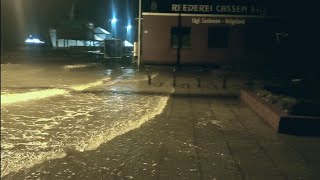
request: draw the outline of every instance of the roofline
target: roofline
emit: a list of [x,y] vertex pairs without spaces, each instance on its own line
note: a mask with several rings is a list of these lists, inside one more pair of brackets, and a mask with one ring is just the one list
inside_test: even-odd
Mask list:
[[244,18],[282,18],[284,17],[278,16],[270,16],[252,15],[242,15],[224,14],[195,14],[177,13],[161,13],[147,12],[143,12],[142,15],[151,16],[178,16],[180,15],[186,17],[191,17],[189,16],[196,17],[227,17]]

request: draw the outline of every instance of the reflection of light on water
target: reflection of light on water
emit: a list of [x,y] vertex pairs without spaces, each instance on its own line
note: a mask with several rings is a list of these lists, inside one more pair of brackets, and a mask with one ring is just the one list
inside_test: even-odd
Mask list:
[[15,145],[11,143],[6,143],[8,144],[3,144],[1,145],[1,149],[10,149],[14,147],[15,147]]
[[[100,86],[107,89],[112,87],[105,86],[115,84],[115,88],[122,90],[126,87],[131,88],[128,90],[135,90],[136,82],[146,80],[146,78],[137,78],[133,76],[126,80],[127,75],[123,75],[113,81],[109,78],[103,79],[90,83],[70,86],[65,89],[57,89],[63,91],[62,95],[68,95],[61,101],[51,102],[50,99],[42,101],[38,104],[34,103],[32,107],[23,107],[23,105],[14,105],[5,107],[7,113],[4,117],[8,120],[14,119],[14,123],[20,126],[14,126],[14,131],[8,128],[7,134],[1,132],[6,138],[1,139],[1,160],[6,165],[1,167],[1,177],[13,172],[17,172],[43,162],[53,159],[65,157],[69,150],[83,151],[97,149],[101,144],[110,140],[131,130],[138,128],[144,123],[161,113],[165,107],[169,96],[144,96],[132,94],[128,95],[118,94],[73,93],[73,91],[81,91],[94,86]],[[43,96],[38,96],[37,93],[43,91],[35,91],[32,99],[46,98]],[[5,122],[7,128],[13,123]],[[43,90],[49,92],[56,89]],[[18,110],[12,112],[12,107]],[[20,112],[17,115],[13,112]],[[153,73],[153,78],[157,75]],[[15,144],[6,144],[11,142]],[[41,108],[44,104],[45,108]],[[15,101],[20,103],[20,100]]]
[[[61,95],[69,93],[70,92],[64,89],[48,89],[46,90],[42,90],[30,92],[15,94],[2,94],[1,97],[1,104],[10,104],[14,103],[40,99],[46,98],[54,96]],[[92,87],[97,86],[104,84],[104,82],[110,80],[110,78],[106,78],[102,80],[101,80],[91,83],[73,86],[72,85],[71,89],[77,91],[81,91]]]
[[100,80],[95,82],[82,85],[79,85],[73,86],[70,88],[76,91],[81,91],[91,87],[102,85],[104,82],[105,81],[111,80],[109,79],[111,78],[106,78],[102,80]]
[[66,70],[77,69],[81,68],[90,67],[96,66],[96,64],[78,64],[76,65],[65,65],[64,68]]
[[[2,177],[10,173],[10,171],[15,171],[17,172],[24,168],[30,168],[37,164],[40,164],[46,161],[65,157],[67,155],[61,148],[60,150],[48,152],[37,152],[32,154],[21,151],[22,152],[10,152],[12,153],[7,156],[14,157],[14,159],[10,159],[14,162],[20,162],[17,164],[14,165],[16,166],[12,166],[8,163],[13,163],[11,162],[3,162],[2,160],[1,167],[1,177]],[[1,153],[1,156],[3,156],[3,153]],[[34,159],[38,159],[35,162]]]
[[109,68],[107,71],[106,69],[106,74],[107,76],[111,76],[112,72],[111,68],[110,70]]
[[81,152],[85,151],[94,150],[98,148],[101,144],[109,141],[116,137],[124,134],[130,131],[138,128],[143,124],[149,120],[153,119],[156,116],[162,113],[162,112],[166,106],[169,96],[165,96],[167,97],[158,97],[156,98],[160,98],[158,105],[151,111],[150,112],[145,114],[138,119],[133,121],[134,120],[130,120],[125,123],[120,123],[110,129],[105,133],[98,136],[93,137],[88,141],[80,143],[78,144],[82,145],[81,147],[77,147],[77,150]]
[[125,74],[133,74],[135,72],[134,69],[128,68],[121,68],[121,71]]
[[[150,120],[163,111],[170,96],[151,96],[121,95],[97,96],[85,93],[83,94],[78,94],[80,98],[75,105],[69,106],[69,102],[74,102],[69,100],[64,108],[59,104],[53,103],[52,109],[54,113],[59,112],[58,107],[64,110],[66,118],[58,118],[61,114],[57,116],[46,115],[53,121],[51,122],[46,118],[33,117],[39,121],[25,121],[26,125],[23,127],[33,127],[33,129],[21,131],[16,131],[23,136],[16,140],[14,145],[8,146],[2,152],[2,162],[5,162],[6,166],[2,167],[1,175],[2,177],[10,173],[20,171],[51,159],[62,158],[71,151],[75,150],[80,152],[97,149],[101,144],[109,141],[118,136],[126,133],[131,130],[138,128],[144,123]],[[52,127],[51,132],[56,132],[48,134],[44,127],[55,122],[59,125]],[[13,150],[12,148],[16,145],[24,145],[26,148]],[[98,113],[98,116],[91,117],[93,112]],[[86,102],[89,106],[84,106],[82,102]],[[105,100],[109,100],[109,103],[103,104]],[[36,127],[38,122],[43,126]],[[121,112],[113,112],[114,109]],[[2,145],[7,143],[2,141]],[[79,118],[79,114],[83,116]],[[21,119],[22,123],[25,120]],[[95,118],[100,117],[100,119]],[[86,118],[91,118],[86,120]],[[40,132],[34,133],[36,131]]]
[[54,96],[59,95],[66,94],[67,92],[66,90],[60,89],[48,89],[46,90],[42,90],[38,91],[30,92],[15,94],[11,94],[1,95],[1,104],[8,104],[25,101],[40,99]]

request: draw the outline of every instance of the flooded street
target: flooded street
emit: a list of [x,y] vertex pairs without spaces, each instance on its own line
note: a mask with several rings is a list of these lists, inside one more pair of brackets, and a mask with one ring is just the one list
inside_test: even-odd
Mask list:
[[116,69],[109,69],[101,64],[53,64],[47,65],[1,64],[1,173],[1,177],[11,173],[20,171],[46,161],[64,157],[72,151],[82,152],[96,149],[102,144],[141,125],[163,111],[170,96],[158,95],[137,94],[133,92],[139,90],[141,83],[145,84],[147,78],[145,73],[140,73],[130,68],[120,67]]
[[[169,68],[154,68],[151,75],[153,82],[149,85],[146,71],[125,67],[88,63],[83,64],[1,64],[1,179],[49,179],[170,179],[319,179],[319,163],[320,138],[288,135],[276,132],[270,127],[237,97],[242,82],[239,75],[230,77],[227,88],[222,87],[218,75],[210,72],[200,74],[196,72],[187,71],[177,74],[177,85],[173,88],[172,73]],[[196,76],[201,78],[201,87],[198,87]]]

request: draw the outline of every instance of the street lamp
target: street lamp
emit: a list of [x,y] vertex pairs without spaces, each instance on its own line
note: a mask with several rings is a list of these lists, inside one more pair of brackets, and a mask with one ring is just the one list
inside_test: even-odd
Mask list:
[[116,28],[116,24],[118,21],[118,19],[114,17],[111,19],[108,20],[111,22],[111,28],[113,32],[114,36],[115,39],[116,37],[116,33],[117,35]]
[[110,20],[112,25],[116,25],[115,24],[118,20],[115,18],[113,18]]
[[132,25],[131,24],[127,24],[129,25],[125,26],[126,30],[126,36],[127,40],[131,42],[131,35],[132,31],[131,33]]
[[140,65],[140,61],[141,57],[140,58],[141,54],[141,15],[142,11],[141,13],[142,9],[141,8],[142,4],[142,0],[139,0],[139,15],[138,19],[139,17],[138,22],[138,59],[137,64],[139,69]]
[[132,27],[129,23],[126,27],[127,29],[127,33],[129,33]]

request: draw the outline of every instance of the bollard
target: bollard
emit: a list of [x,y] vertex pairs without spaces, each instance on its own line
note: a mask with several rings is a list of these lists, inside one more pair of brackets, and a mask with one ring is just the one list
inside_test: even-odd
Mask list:
[[148,81],[148,85],[151,85],[151,79],[152,69],[147,68],[149,69],[147,69]]
[[201,86],[201,80],[199,76],[197,79],[198,84],[198,88],[202,87]]
[[150,86],[152,79],[152,69],[150,69],[149,73],[148,82]]
[[249,76],[247,79],[246,85],[248,89],[250,89],[254,87],[254,80],[252,76]]
[[173,85],[175,88],[176,84],[176,75],[175,72],[176,74],[176,69],[173,69]]
[[226,83],[227,80],[226,75],[223,75],[222,84],[223,89],[226,89],[226,85],[227,81]]

